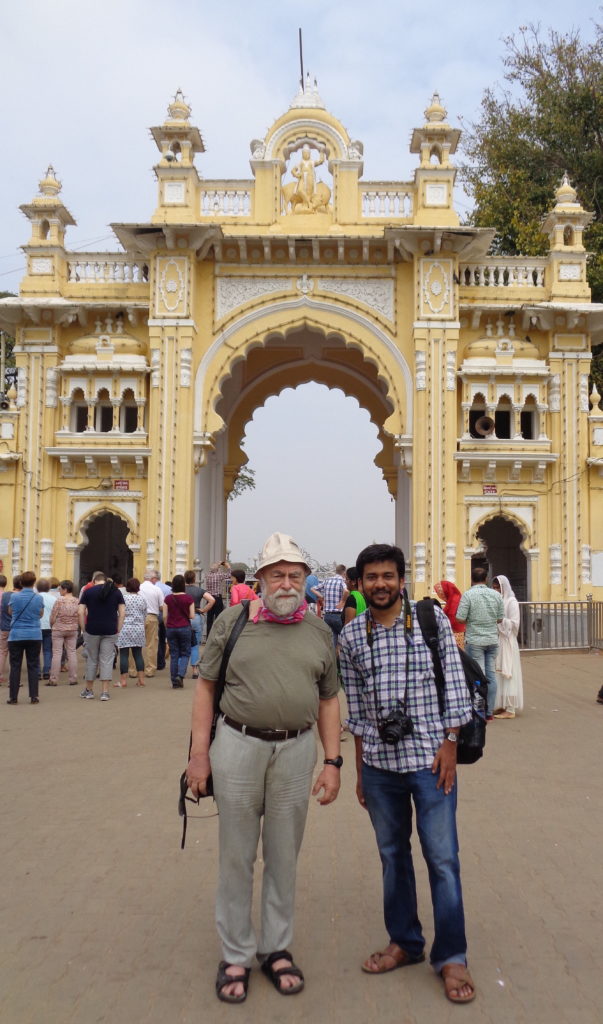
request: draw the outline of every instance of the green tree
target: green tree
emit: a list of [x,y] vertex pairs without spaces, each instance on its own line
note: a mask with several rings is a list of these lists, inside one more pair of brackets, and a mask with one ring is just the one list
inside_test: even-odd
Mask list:
[[233,487],[228,496],[228,501],[233,500],[245,491],[255,489],[256,484],[255,479],[255,469],[247,467],[242,467],[234,481]]
[[[554,203],[554,191],[566,171],[582,205],[595,216],[584,237],[588,258],[588,277],[594,301],[603,301],[603,25],[593,24],[594,38],[585,41],[577,30],[563,35],[551,29],[543,35],[539,27],[527,26],[505,39],[504,75],[507,85],[485,90],[478,121],[464,126],[464,150],[468,159],[462,168],[463,181],[475,205],[470,219],[474,225],[496,227],[497,233],[493,247],[496,254],[542,255],[548,251],[548,240],[541,230],[541,221]],[[592,377],[603,395],[603,345],[593,351]]]
[[577,30],[564,35],[550,29],[544,37],[538,27],[530,26],[505,39],[504,77],[508,85],[485,90],[478,121],[464,125],[464,150],[468,159],[462,169],[462,177],[475,205],[471,220],[475,225],[496,227],[495,253],[537,255],[548,251],[548,239],[541,233],[541,220],[553,206],[555,190],[566,171],[582,205],[594,214],[594,221],[585,234],[585,243],[589,253],[589,279],[595,301],[603,300],[603,25],[594,24],[594,39],[585,42]]

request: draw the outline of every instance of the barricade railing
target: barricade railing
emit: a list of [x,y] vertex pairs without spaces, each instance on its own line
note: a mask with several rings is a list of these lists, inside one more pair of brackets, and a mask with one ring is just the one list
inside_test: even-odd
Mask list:
[[603,603],[588,599],[584,601],[543,602],[520,602],[520,625],[518,640],[520,649],[525,651],[540,650],[580,649],[603,648]]

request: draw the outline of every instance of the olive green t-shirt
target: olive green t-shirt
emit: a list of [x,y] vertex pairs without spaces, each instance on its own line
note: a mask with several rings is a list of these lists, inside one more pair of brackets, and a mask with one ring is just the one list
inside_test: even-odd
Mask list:
[[[262,729],[301,729],[312,725],[317,719],[320,699],[333,698],[339,690],[331,629],[314,614],[307,612],[302,621],[288,625],[263,621],[247,622],[232,651],[226,673],[226,684],[220,705],[221,711],[239,723]],[[233,606],[222,613],[214,622],[200,665],[200,677],[213,681],[217,680],[226,640],[241,610],[240,606]]]

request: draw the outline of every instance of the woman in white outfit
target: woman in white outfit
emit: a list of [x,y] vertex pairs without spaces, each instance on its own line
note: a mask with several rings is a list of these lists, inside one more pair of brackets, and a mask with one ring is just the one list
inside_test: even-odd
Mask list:
[[504,603],[504,618],[498,623],[499,641],[499,648],[495,666],[497,683],[497,708],[494,712],[494,718],[511,719],[523,708],[523,692],[522,671],[517,637],[520,624],[519,605],[507,577],[502,574],[493,579],[492,587],[500,592]]

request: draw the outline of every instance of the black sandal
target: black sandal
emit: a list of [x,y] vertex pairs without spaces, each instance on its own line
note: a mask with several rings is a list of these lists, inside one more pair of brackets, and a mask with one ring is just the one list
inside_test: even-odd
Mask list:
[[[238,966],[230,964],[223,960],[219,964],[215,985],[218,999],[226,1003],[243,1003],[247,998],[249,979],[251,968],[244,968],[245,973],[239,976],[234,977],[226,972],[229,967]],[[242,983],[244,990],[243,995],[237,996],[224,993],[223,990],[226,986],[235,983]]]
[[[283,995],[291,995],[296,994],[302,990],[304,986],[304,976],[300,968],[295,965],[292,955],[286,950],[273,952],[267,956],[261,965],[261,969],[270,980],[278,992]],[[284,975],[292,975],[300,979],[298,984],[290,987],[282,988],[281,980]],[[282,967],[278,969],[273,968],[273,964],[281,958],[290,962],[290,966]]]

